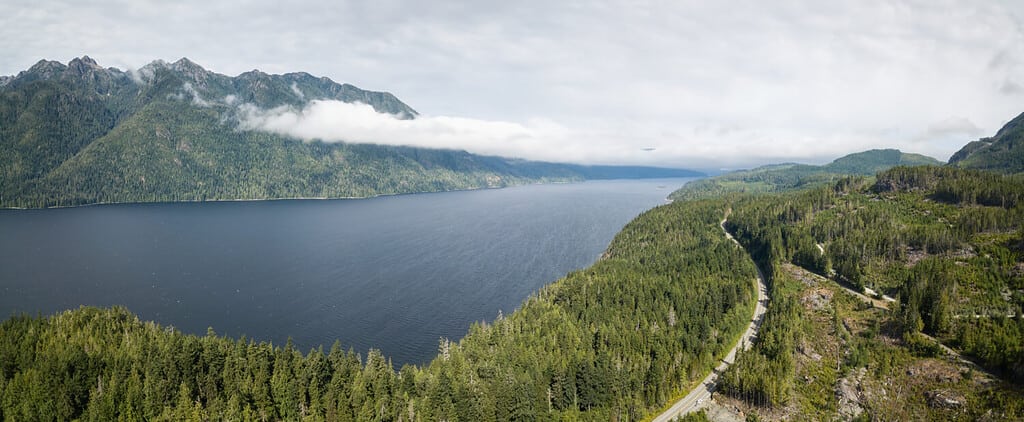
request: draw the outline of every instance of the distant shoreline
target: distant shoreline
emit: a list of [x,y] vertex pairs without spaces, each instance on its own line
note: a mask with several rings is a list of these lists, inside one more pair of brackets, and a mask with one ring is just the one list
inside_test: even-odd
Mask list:
[[[67,209],[74,208],[94,207],[110,205],[133,205],[156,204],[241,202],[280,201],[315,200],[359,200],[410,195],[414,195],[489,190],[538,185],[564,185],[595,181],[634,180],[677,179],[696,179],[701,177],[671,177],[669,178],[659,178],[639,179],[633,178],[611,179],[589,179],[573,181],[560,180],[556,181],[513,184],[502,186],[429,191],[379,194],[366,196],[332,197],[290,197],[268,198],[236,198],[196,200],[190,199],[170,201],[135,201],[113,202],[98,202],[75,205],[66,205],[43,207],[0,207],[0,212],[8,210],[16,211],[25,210]],[[667,203],[671,203],[672,199],[665,197]]]

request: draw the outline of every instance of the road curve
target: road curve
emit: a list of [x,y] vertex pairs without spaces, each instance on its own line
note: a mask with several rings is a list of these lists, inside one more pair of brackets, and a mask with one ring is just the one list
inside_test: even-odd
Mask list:
[[[734,362],[736,353],[740,347],[747,349],[751,346],[764,317],[768,300],[766,282],[761,270],[757,267],[757,283],[758,299],[749,325],[737,343],[715,369],[692,391],[674,404],[666,411],[652,419],[653,422],[668,422],[678,417],[706,406],[716,388],[719,375],[724,372],[727,367]],[[724,227],[726,219],[722,219],[720,225],[727,238],[742,247]]]

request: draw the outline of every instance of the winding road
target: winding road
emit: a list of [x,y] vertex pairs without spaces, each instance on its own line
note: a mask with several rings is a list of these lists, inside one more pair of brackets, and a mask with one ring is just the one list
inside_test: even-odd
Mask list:
[[[768,301],[766,282],[761,270],[757,267],[757,283],[758,299],[749,325],[739,340],[717,367],[695,388],[688,394],[674,404],[666,411],[651,420],[655,422],[668,422],[678,417],[706,406],[717,386],[717,380],[727,367],[734,362],[737,351],[742,347],[746,350],[750,347],[764,318]],[[720,225],[727,238],[734,242],[737,246],[742,247],[724,227],[726,219],[722,219]]]

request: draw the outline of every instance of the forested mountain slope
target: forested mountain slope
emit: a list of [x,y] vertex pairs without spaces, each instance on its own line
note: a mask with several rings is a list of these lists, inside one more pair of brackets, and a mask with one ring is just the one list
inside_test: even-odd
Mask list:
[[415,119],[418,113],[389,93],[368,91],[304,73],[271,75],[255,70],[233,77],[210,72],[185,58],[173,63],[157,61],[131,73],[102,67],[86,56],[64,64],[44,60],[16,76],[2,79],[0,92],[0,207],[38,207],[110,202],[292,198],[297,197],[361,197],[388,194],[506,186],[523,183],[617,177],[690,177],[700,173],[676,169],[595,167],[555,164],[475,155],[460,151],[343,143],[307,142],[253,129],[240,123],[248,109],[268,110],[278,107],[300,108],[317,99],[365,103],[398,119]]
[[993,137],[985,138],[967,144],[950,158],[949,164],[957,167],[964,168],[986,170],[1007,173],[1019,173],[1024,172],[1024,133],[1024,113],[1006,123]]
[[820,166],[790,163],[768,165],[749,170],[741,170],[687,184],[669,196],[674,200],[683,200],[715,197],[733,193],[769,193],[790,191],[826,185],[845,175],[871,175],[895,166],[937,165],[942,163],[932,158],[918,154],[906,153],[893,149],[883,149],[866,151],[841,157],[828,164]]

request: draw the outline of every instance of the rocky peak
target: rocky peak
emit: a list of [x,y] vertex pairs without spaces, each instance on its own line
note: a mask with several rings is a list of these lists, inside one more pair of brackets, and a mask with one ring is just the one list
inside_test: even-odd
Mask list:
[[162,68],[168,68],[170,65],[165,61],[161,59],[157,59],[142,67],[145,68],[153,69]]
[[76,62],[96,68],[100,67],[96,61],[87,55],[81,56],[83,57],[73,59],[69,65]]
[[158,59],[153,61],[138,69],[139,72],[145,75],[152,75],[159,69],[166,69],[170,67],[168,63],[162,60]]
[[192,69],[204,69],[200,66],[186,57],[181,58],[170,65],[177,70],[182,71]]
[[206,88],[209,72],[201,66],[193,62],[185,57],[182,58],[168,66],[174,70],[181,73],[185,78],[191,80],[196,86]]
[[75,74],[80,76],[92,72],[104,70],[89,56],[82,56],[84,57],[72,59],[68,64],[67,71],[73,72]]
[[168,66],[177,71],[188,74],[204,74],[208,71],[206,69],[192,61],[184,57],[173,63]]
[[37,74],[40,78],[47,79],[53,77],[61,73],[67,69],[67,66],[57,61],[49,61],[44,59],[39,61],[28,70],[28,73]]
[[263,72],[258,69],[253,69],[253,70],[239,74],[238,78],[245,80],[261,79],[266,77],[270,75]]
[[67,65],[54,61],[41,60],[29,70],[22,72],[16,77],[0,78],[0,85],[8,89],[13,86],[38,80],[55,79],[103,94],[110,94],[122,89],[136,93],[147,86],[164,91],[163,96],[189,94],[202,101],[206,98],[220,98],[231,97],[243,102],[249,102],[261,107],[271,108],[284,104],[300,106],[310,100],[323,99],[370,104],[376,111],[411,119],[417,115],[416,111],[387,92],[366,91],[349,84],[339,84],[326,77],[318,77],[305,72],[295,72],[282,75],[273,75],[254,69],[232,78],[207,70],[198,64],[184,57],[172,63],[157,59],[138,69],[125,72],[115,68],[103,69],[88,55],[71,60]]
[[135,78],[137,82],[141,82],[152,83],[156,74],[161,70],[167,69],[171,68],[169,64],[163,60],[157,59],[145,65],[133,72],[133,78]]

